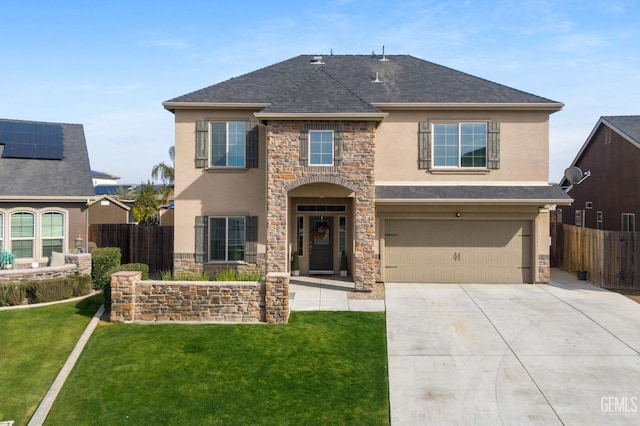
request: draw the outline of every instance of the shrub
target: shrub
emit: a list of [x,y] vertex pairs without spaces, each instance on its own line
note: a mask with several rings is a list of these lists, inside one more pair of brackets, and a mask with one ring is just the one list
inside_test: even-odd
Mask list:
[[169,271],[161,271],[162,281],[211,281],[211,276],[208,272],[204,271],[199,273],[181,273],[174,275]]
[[56,279],[39,281],[33,281],[26,283],[27,292],[31,294],[37,303],[42,303],[68,299],[74,297],[85,295],[90,293],[92,289],[92,279],[88,276],[77,276],[68,276],[70,277]]
[[117,272],[124,271],[137,271],[141,272],[141,280],[147,280],[149,275],[149,269],[148,265],[140,263],[130,263],[116,266],[110,269],[106,274],[108,281],[102,288],[104,299],[104,305],[106,310],[110,311],[111,305],[111,294],[110,279],[111,275]]
[[121,253],[120,248],[114,247],[106,247],[104,248],[97,248],[92,251],[92,275],[94,288],[99,289],[104,289],[104,287],[110,284],[110,278],[109,271],[121,264]]
[[20,305],[26,297],[26,292],[27,286],[22,283],[13,283],[10,282],[6,283],[0,283],[0,306],[11,306]]
[[262,275],[259,271],[255,270],[251,270],[239,272],[237,270],[230,268],[225,268],[217,271],[215,277],[215,281],[258,281],[262,280]]

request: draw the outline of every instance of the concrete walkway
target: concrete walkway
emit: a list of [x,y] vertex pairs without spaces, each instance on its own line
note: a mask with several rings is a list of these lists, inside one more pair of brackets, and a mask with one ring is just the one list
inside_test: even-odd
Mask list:
[[431,284],[386,284],[386,298],[391,418],[392,425],[465,425],[560,424],[591,425],[640,424],[640,305],[621,295],[594,287],[563,271],[553,270],[551,283],[547,285]]
[[349,299],[348,295],[354,293],[354,283],[348,279],[337,277],[325,277],[327,278],[316,277],[300,276],[291,278],[289,290],[290,294],[290,310],[295,311],[308,311],[312,310],[331,311],[362,311],[366,312],[381,311],[385,310],[385,300],[369,300]]

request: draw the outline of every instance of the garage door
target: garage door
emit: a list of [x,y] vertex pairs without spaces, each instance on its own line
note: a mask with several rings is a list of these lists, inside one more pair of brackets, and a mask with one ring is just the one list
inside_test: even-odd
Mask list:
[[385,247],[384,251],[385,281],[392,282],[473,283],[516,283],[531,282],[531,223],[527,221],[403,220],[385,220]]

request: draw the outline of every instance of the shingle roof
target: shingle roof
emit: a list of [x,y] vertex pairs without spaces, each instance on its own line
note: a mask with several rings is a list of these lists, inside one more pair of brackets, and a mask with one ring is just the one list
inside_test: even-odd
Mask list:
[[[265,108],[260,112],[268,113],[380,113],[380,110],[365,101],[331,75],[323,68],[317,68],[304,80],[298,85],[283,94],[269,106]],[[309,103],[308,99],[316,99]]]
[[[366,103],[377,106],[386,103],[491,103],[557,104],[557,102],[505,86],[408,55],[388,55],[385,62],[372,55],[332,55],[322,57],[321,63],[315,63],[313,55],[301,55],[278,63],[172,99],[166,103],[200,102],[205,103],[258,103],[271,104],[288,99],[291,106],[294,99],[292,95],[296,90],[300,97],[295,100],[299,104],[305,103],[309,109],[323,108],[315,102],[328,102],[315,95],[326,90],[334,90],[341,86],[348,92],[340,90],[334,93],[339,96],[333,107],[349,92]],[[349,107],[362,105],[349,103]],[[324,89],[322,85],[328,85],[330,89]],[[323,70],[325,74],[318,73],[318,69]],[[374,82],[377,74],[379,82]]]
[[[94,195],[83,125],[78,124],[48,123],[40,123],[61,125],[63,137],[63,150],[64,156],[62,160],[44,159],[4,158],[0,157],[0,197],[7,196],[90,196]],[[0,121],[24,123],[25,121],[0,119]]]
[[376,200],[409,200],[413,201],[424,200],[445,202],[449,200],[456,203],[462,200],[467,200],[475,202],[479,200],[490,201],[504,201],[516,203],[536,203],[540,201],[551,204],[565,203],[569,204],[572,200],[558,185],[525,186],[459,186],[455,185],[441,186],[376,186]]
[[602,119],[610,124],[610,125],[634,140],[640,144],[640,115],[629,116],[603,116]]

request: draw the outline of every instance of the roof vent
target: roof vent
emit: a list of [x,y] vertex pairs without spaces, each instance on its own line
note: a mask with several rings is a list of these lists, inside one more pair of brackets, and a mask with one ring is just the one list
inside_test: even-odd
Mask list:
[[385,62],[390,60],[385,57],[385,47],[383,44],[382,49],[382,58],[378,61],[382,61]]
[[376,72],[375,77],[375,79],[371,81],[374,83],[382,83],[382,79],[381,81],[379,78],[378,72]]
[[322,62],[323,57],[321,56],[314,56],[310,63],[315,64],[324,64],[323,60]]

